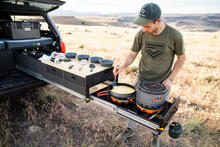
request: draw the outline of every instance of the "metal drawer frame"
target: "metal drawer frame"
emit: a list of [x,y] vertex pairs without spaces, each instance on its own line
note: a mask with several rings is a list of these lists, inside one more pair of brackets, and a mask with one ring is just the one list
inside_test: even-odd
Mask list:
[[[166,126],[170,123],[169,122],[177,111],[180,100],[180,98],[176,98],[173,103],[168,102],[169,104],[169,109],[163,117],[160,123],[156,123],[151,120],[145,119],[144,118],[137,115],[130,110],[127,110],[121,107],[109,102],[95,96],[93,92],[92,94],[89,94],[90,100],[95,103],[117,114],[121,115],[125,117],[133,120],[155,131],[159,134],[161,134]],[[42,76],[42,75],[35,72],[29,70],[29,69],[19,66],[17,66],[18,69],[24,72],[37,78],[53,85],[65,91],[78,97],[79,98],[86,100],[86,102],[89,102],[85,99],[88,99],[83,95],[58,83],[55,82],[47,79]],[[99,90],[100,91],[103,89]]]

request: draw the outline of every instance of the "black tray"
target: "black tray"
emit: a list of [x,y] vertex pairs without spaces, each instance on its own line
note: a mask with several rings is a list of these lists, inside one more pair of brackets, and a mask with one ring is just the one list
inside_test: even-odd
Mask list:
[[109,96],[105,96],[97,97],[97,93],[101,91],[108,90],[109,88],[107,87],[90,94],[105,101],[115,105],[119,108],[131,113],[139,117],[149,121],[159,126],[161,127],[159,128],[164,128],[166,127],[168,123],[177,111],[178,110],[178,106],[180,101],[180,98],[176,98],[173,103],[166,101],[165,104],[164,109],[157,115],[161,117],[155,117],[152,119],[150,120],[149,118],[154,114],[148,114],[144,112],[141,112],[138,107],[137,109],[136,103],[135,101],[131,103],[127,104],[119,104],[112,101]]

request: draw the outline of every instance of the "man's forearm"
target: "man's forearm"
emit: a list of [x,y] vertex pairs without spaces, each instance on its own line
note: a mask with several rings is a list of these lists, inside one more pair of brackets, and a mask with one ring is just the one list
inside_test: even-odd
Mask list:
[[136,52],[130,52],[127,57],[123,65],[122,64],[123,68],[125,68],[132,64],[136,57],[138,53]]
[[186,59],[185,55],[180,55],[182,56],[178,56],[178,58],[174,65],[173,69],[170,75],[169,76],[170,79],[173,80],[174,80],[174,79],[178,73],[179,71],[182,67]]

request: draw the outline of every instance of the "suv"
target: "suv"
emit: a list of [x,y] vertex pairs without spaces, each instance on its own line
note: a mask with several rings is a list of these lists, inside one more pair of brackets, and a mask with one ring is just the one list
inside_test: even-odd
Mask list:
[[57,29],[55,25],[49,16],[48,13],[58,8],[66,2],[58,0],[2,0],[0,3],[0,97],[5,96],[17,94],[26,90],[35,88],[46,85],[46,83],[33,77],[28,75],[21,71],[16,69],[16,61],[15,56],[16,52],[20,52],[26,50],[43,50],[48,54],[54,51],[59,52],[65,52],[65,45],[62,41],[60,34]]

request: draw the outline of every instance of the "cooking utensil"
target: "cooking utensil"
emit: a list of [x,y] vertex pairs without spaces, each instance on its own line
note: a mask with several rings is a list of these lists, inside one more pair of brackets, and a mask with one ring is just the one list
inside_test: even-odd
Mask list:
[[106,67],[111,67],[113,64],[114,63],[113,60],[106,59],[103,59],[99,60],[99,61],[101,65],[101,66]]
[[150,120],[158,116],[158,114],[162,111],[159,111],[157,112],[148,118]]
[[90,61],[93,63],[99,63],[99,60],[104,59],[102,57],[94,56],[92,57],[90,57]]
[[70,62],[71,60],[72,59],[66,58],[62,60],[65,62]]
[[73,66],[74,65],[69,65],[69,69],[71,69]]
[[95,65],[93,64],[89,64],[90,72],[92,72],[95,67]]
[[145,82],[140,82],[136,89],[136,104],[138,108],[147,113],[151,114],[155,112],[161,111],[163,108],[164,103],[165,103],[169,96],[169,90],[166,89],[166,87],[159,83],[147,81]]
[[117,76],[116,78],[117,74],[119,65],[117,65],[116,68],[114,75],[114,81],[112,83],[113,88],[115,85],[116,87],[117,81],[116,80]]
[[54,62],[57,63],[59,63],[63,60],[55,58]]
[[84,65],[86,65],[88,61],[83,59],[83,60],[80,61],[81,66],[79,67],[79,71],[81,71]]
[[69,53],[65,53],[65,57],[68,58],[75,58],[77,54],[78,53],[70,52]]
[[86,54],[81,54],[77,56],[78,60],[81,60],[79,61],[84,60],[88,60],[90,56]]
[[130,92],[125,94],[118,92],[111,91],[113,90],[111,89],[103,91],[97,93],[97,96],[100,97],[105,95],[109,95],[112,101],[117,102],[115,103],[123,104],[121,103],[127,104],[133,101],[135,96],[135,92],[136,93],[135,90],[134,86],[124,83],[118,83],[117,86],[126,86],[133,89],[134,91],[134,92]]

